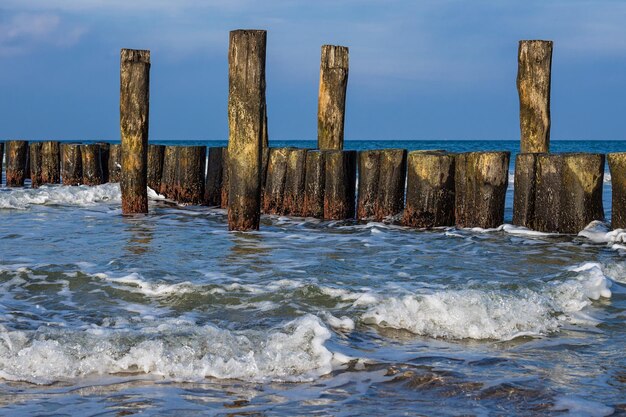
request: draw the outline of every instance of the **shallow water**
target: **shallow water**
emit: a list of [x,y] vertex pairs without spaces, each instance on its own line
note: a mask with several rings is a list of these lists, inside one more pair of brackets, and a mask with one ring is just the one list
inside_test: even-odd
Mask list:
[[[592,224],[580,237],[539,234],[507,225],[495,230],[417,230],[379,223],[327,222],[309,219],[264,216],[260,233],[228,233],[225,211],[199,207],[178,207],[152,196],[149,217],[121,218],[119,186],[111,184],[95,187],[45,187],[41,189],[0,190],[0,414],[125,415],[141,411],[161,415],[232,414],[411,415],[604,415],[626,413],[626,262],[626,233],[612,232],[603,223]],[[508,144],[463,143],[446,146],[451,151],[507,148]],[[618,150],[618,143],[602,142],[570,149],[603,152]],[[605,209],[610,208],[610,182],[605,182]],[[512,193],[510,189],[505,220],[510,222]],[[423,143],[399,144],[417,149]],[[378,146],[399,146],[386,141]]]

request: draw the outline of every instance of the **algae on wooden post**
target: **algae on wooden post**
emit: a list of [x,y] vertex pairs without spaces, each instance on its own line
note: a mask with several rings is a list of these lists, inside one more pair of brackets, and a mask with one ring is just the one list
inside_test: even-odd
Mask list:
[[455,222],[458,227],[468,227],[495,228],[502,224],[504,220],[505,197],[508,184],[508,175],[510,152],[468,152],[457,155],[455,162]]
[[622,152],[623,153],[611,153],[607,155],[611,178],[612,200],[612,205],[611,224],[613,229],[621,229],[626,228],[626,153]]
[[517,86],[519,95],[520,111],[521,153],[537,153],[549,151],[550,129],[550,104],[551,70],[553,42],[541,40],[523,40],[519,42]]
[[324,150],[328,149],[343,150],[346,94],[347,87],[349,66],[349,50],[345,46],[323,45],[321,49],[320,81],[319,86],[318,109],[318,148]]
[[260,30],[237,30],[230,32],[229,55],[229,85],[228,108],[229,133],[228,152],[228,180],[229,184],[228,207],[229,230],[259,230],[261,199],[261,182],[263,135],[265,120],[265,85],[266,31]]
[[122,169],[121,177],[122,209],[122,214],[135,214],[148,213],[147,180],[147,160],[149,113],[150,55],[150,50],[141,50],[121,49],[120,76],[120,117]]
[[27,141],[19,140],[14,140],[5,142],[6,150],[6,187],[19,187],[23,186],[29,170],[27,153],[29,147]]
[[455,154],[439,151],[413,151],[408,153],[408,165],[406,199],[406,204],[403,215],[402,223],[407,226],[422,228],[428,228],[444,226],[454,226],[455,219]]

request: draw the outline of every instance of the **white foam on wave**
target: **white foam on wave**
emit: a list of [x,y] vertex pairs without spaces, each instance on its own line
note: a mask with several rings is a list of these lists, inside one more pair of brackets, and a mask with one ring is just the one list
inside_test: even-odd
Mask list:
[[175,380],[196,381],[207,377],[253,381],[297,381],[312,380],[333,370],[333,363],[342,362],[340,356],[333,362],[333,353],[324,346],[332,334],[314,315],[305,315],[271,331],[231,331],[211,326],[199,326],[192,322],[176,319],[151,323],[135,330],[124,327],[97,327],[78,330],[41,328],[35,331],[22,331],[8,330],[0,325],[0,378],[13,381],[24,381],[41,384],[93,375],[143,373]]
[[17,209],[26,209],[33,205],[57,205],[90,206],[103,202],[118,203],[121,201],[121,194],[119,184],[115,183],[108,183],[103,185],[93,186],[43,186],[37,189],[23,188],[0,192],[0,208]]
[[611,230],[608,224],[601,221],[593,221],[583,229],[577,236],[585,237],[595,243],[605,243],[612,248],[618,250],[626,250],[626,229],[619,229]]
[[481,339],[510,340],[523,335],[536,336],[545,335],[556,331],[565,323],[583,323],[593,325],[598,323],[593,318],[581,312],[599,297],[611,298],[610,288],[612,281],[604,274],[601,265],[588,263],[573,269],[577,274],[576,278],[563,281],[546,283],[539,290],[525,289],[514,291],[469,289],[465,290],[445,290],[423,295],[409,295],[398,297],[389,297],[362,314],[361,319],[364,323],[409,331],[416,334],[431,337],[453,339]]

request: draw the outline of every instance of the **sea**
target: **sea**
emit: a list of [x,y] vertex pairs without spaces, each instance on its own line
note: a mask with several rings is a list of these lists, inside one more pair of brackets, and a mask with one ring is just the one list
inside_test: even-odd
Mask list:
[[[148,216],[122,217],[119,183],[97,186],[0,188],[0,415],[15,416],[123,416],[137,414],[167,416],[225,415],[232,416],[407,416],[595,416],[626,415],[626,230],[610,230],[611,180],[607,167],[604,182],[605,221],[595,221],[575,235],[539,233],[512,225],[513,163],[519,141],[384,141],[345,141],[346,149],[400,148],[463,151],[510,150],[512,155],[504,225],[493,229],[461,229],[450,227],[422,231],[388,222],[325,221],[309,218],[262,216],[260,232],[228,232],[226,210],[197,206],[178,206],[151,190]],[[625,152],[626,141],[551,141],[551,152]],[[225,141],[156,141],[167,144],[221,146]],[[315,141],[272,141],[271,146],[315,147]]]

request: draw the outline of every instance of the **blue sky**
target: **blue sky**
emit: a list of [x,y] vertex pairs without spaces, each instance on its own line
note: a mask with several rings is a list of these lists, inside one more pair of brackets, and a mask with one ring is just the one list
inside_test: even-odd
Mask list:
[[119,49],[125,47],[152,50],[150,139],[225,139],[228,131],[226,116],[228,31],[241,28],[255,28],[268,30],[267,87],[270,139],[315,139],[320,45],[337,43],[351,48],[345,139],[519,139],[518,100],[515,82],[517,67],[517,42],[521,39],[551,39],[555,42],[552,77],[552,139],[626,139],[626,1],[612,0],[503,1],[315,0],[208,0],[1,0],[0,5],[0,139],[119,139]]

